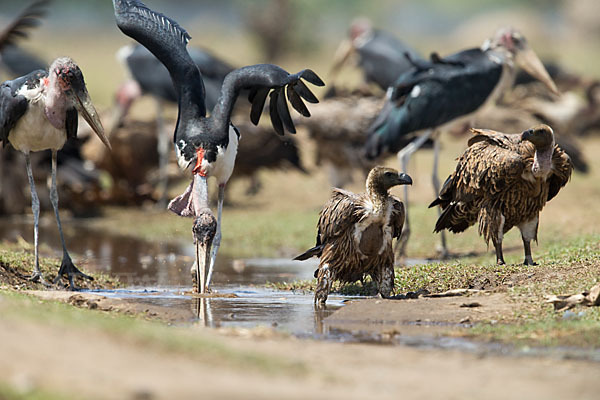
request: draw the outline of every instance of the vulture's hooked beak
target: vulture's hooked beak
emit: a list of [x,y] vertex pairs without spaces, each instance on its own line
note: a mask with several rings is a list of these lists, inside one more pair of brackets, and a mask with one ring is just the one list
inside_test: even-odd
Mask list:
[[97,111],[96,110],[93,105],[90,97],[83,81],[76,80],[71,83],[70,96],[76,109],[83,117],[100,139],[108,148],[112,150],[110,143],[106,135]]
[[557,95],[561,95],[554,82],[548,73],[540,59],[532,49],[527,46],[526,47],[517,52],[515,56],[515,60],[516,64],[525,70],[529,74],[540,81],[553,93]]
[[404,173],[399,173],[398,176],[398,181],[400,185],[412,185],[413,182],[411,177],[408,174]]

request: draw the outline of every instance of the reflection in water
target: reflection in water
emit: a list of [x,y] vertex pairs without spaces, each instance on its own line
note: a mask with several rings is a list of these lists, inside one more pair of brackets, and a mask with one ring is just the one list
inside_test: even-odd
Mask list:
[[[235,327],[252,328],[258,326],[270,326],[298,335],[323,335],[322,319],[342,305],[341,297],[331,296],[328,301],[328,309],[314,313],[312,293],[294,293],[267,290],[258,286],[268,282],[287,282],[304,279],[312,279],[317,260],[298,262],[281,259],[262,259],[232,260],[219,253],[213,280],[213,288],[220,293],[237,295],[233,298],[200,298],[184,295],[184,291],[191,288],[190,266],[193,262],[193,245],[162,242],[149,242],[128,237],[108,234],[88,229],[81,221],[72,221],[65,232],[67,242],[77,264],[90,272],[103,272],[117,278],[130,288],[125,290],[101,291],[96,293],[109,297],[120,298],[144,304],[151,304],[177,310],[181,316],[181,323],[199,322],[208,327]],[[30,241],[32,229],[27,220],[11,220],[0,221],[0,240],[16,241],[20,236]],[[61,254],[60,240],[53,219],[43,219],[40,225],[40,242],[50,246],[57,257]]]

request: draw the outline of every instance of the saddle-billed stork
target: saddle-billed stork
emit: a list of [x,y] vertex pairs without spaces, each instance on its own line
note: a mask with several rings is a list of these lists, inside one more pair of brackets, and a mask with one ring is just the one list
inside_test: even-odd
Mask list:
[[38,244],[38,232],[40,205],[36,190],[31,167],[30,152],[52,150],[52,167],[50,199],[54,210],[63,249],[63,256],[61,266],[54,283],[58,282],[63,275],[67,275],[71,289],[75,289],[73,278],[77,276],[92,279],[77,269],[70,258],[64,239],[58,208],[58,196],[56,180],[57,164],[57,153],[64,145],[67,140],[76,136],[78,124],[78,113],[80,113],[104,143],[111,148],[100,120],[87,91],[82,72],[76,63],[68,57],[60,57],[53,62],[48,71],[38,70],[16,79],[2,83],[0,87],[0,139],[5,147],[7,142],[25,155],[27,172],[30,185],[34,218],[34,239],[35,269],[31,278],[46,284],[39,267]]
[[[252,65],[235,70],[227,75],[223,83],[220,98],[210,115],[206,116],[205,91],[200,71],[189,55],[186,46],[191,37],[178,23],[166,16],[152,10],[138,0],[113,0],[116,22],[121,31],[146,47],[167,67],[178,95],[178,119],[174,134],[174,142],[178,162],[181,168],[192,172],[193,180],[185,193],[170,202],[169,209],[179,215],[195,217],[193,228],[196,250],[195,277],[198,291],[203,294],[209,287],[221,238],[221,218],[225,187],[234,167],[239,137],[239,133],[230,120],[231,113],[240,91],[249,90],[248,100],[252,103],[250,118],[255,125],[259,122],[267,96],[270,97],[269,108],[272,125],[278,134],[283,135],[285,130],[295,134],[295,128],[289,112],[286,98],[296,110],[306,117],[311,116],[302,99],[315,104],[318,100],[301,80],[303,79],[317,86],[324,86],[322,80],[313,72],[307,69],[295,74],[290,74],[278,66],[267,64]],[[216,220],[208,205],[208,194],[207,179],[214,175],[218,185],[218,216]],[[206,264],[210,267],[206,274]]]

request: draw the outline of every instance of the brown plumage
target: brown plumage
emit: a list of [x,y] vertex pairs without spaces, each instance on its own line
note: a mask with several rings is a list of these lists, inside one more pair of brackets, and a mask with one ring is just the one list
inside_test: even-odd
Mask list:
[[311,138],[315,143],[315,156],[317,165],[324,165],[328,170],[330,184],[335,187],[342,187],[351,182],[353,172],[358,168],[365,175],[376,165],[375,161],[367,160],[364,154],[363,147],[368,137],[368,129],[375,119],[383,106],[383,99],[372,96],[354,95],[338,96],[323,100],[318,106],[311,110],[311,118],[298,119],[297,123],[307,129]]
[[320,212],[316,245],[294,259],[304,260],[314,256],[320,257],[319,267],[315,273],[318,280],[314,303],[325,303],[333,281],[354,282],[363,278],[366,273],[377,283],[379,293],[383,296],[389,296],[393,289],[394,281],[394,255],[392,247],[392,239],[400,237],[405,217],[405,210],[402,202],[387,192],[392,186],[413,183],[410,177],[393,169],[378,166],[371,170],[366,180],[366,193],[357,194],[340,189],[334,189],[331,197]]
[[247,193],[251,195],[257,194],[261,186],[258,176],[258,172],[262,169],[282,169],[287,167],[291,167],[303,173],[307,173],[302,164],[297,143],[292,137],[281,137],[274,134],[273,129],[269,126],[255,126],[249,123],[235,123],[241,134],[241,139],[239,142],[235,168],[229,182],[235,179],[244,177],[249,178],[251,183]]
[[455,172],[447,179],[437,199],[432,202],[430,206],[440,205],[443,211],[435,226],[435,233],[446,229],[455,233],[461,232],[479,221],[479,233],[487,242],[492,241],[495,247],[498,264],[504,264],[502,249],[503,235],[515,226],[520,228],[524,246],[526,266],[534,264],[531,254],[530,241],[537,238],[539,213],[547,202],[552,199],[569,180],[573,167],[570,157],[555,144],[553,130],[548,126],[542,124],[518,134],[506,134],[494,131],[481,129],[473,129],[474,136],[469,140],[467,149],[459,159]]

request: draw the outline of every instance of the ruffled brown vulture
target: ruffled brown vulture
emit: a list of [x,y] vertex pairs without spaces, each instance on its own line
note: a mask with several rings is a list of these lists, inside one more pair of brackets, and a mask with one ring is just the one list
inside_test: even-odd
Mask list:
[[377,285],[379,293],[383,296],[389,296],[394,286],[394,254],[392,246],[393,239],[400,237],[405,218],[405,208],[401,201],[387,192],[390,188],[397,185],[413,184],[410,176],[392,169],[378,166],[371,170],[366,180],[366,193],[357,194],[340,189],[334,189],[331,197],[320,212],[316,245],[294,259],[305,260],[316,255],[321,259],[315,275],[318,281],[315,293],[315,303],[321,304],[325,303],[334,280],[351,283],[361,279],[367,273]]
[[434,231],[439,232],[445,229],[455,233],[462,232],[479,221],[479,233],[488,243],[492,239],[496,252],[497,264],[505,264],[502,249],[503,235],[516,225],[520,229],[525,253],[524,265],[535,265],[531,255],[530,241],[536,239],[540,212],[548,201],[555,197],[570,178],[573,166],[569,156],[555,144],[553,131],[549,126],[542,124],[518,134],[506,134],[486,129],[471,129],[475,135],[469,140],[467,149],[459,159],[455,172],[447,179],[437,199],[432,202],[429,207],[440,205],[443,210],[436,224]]

